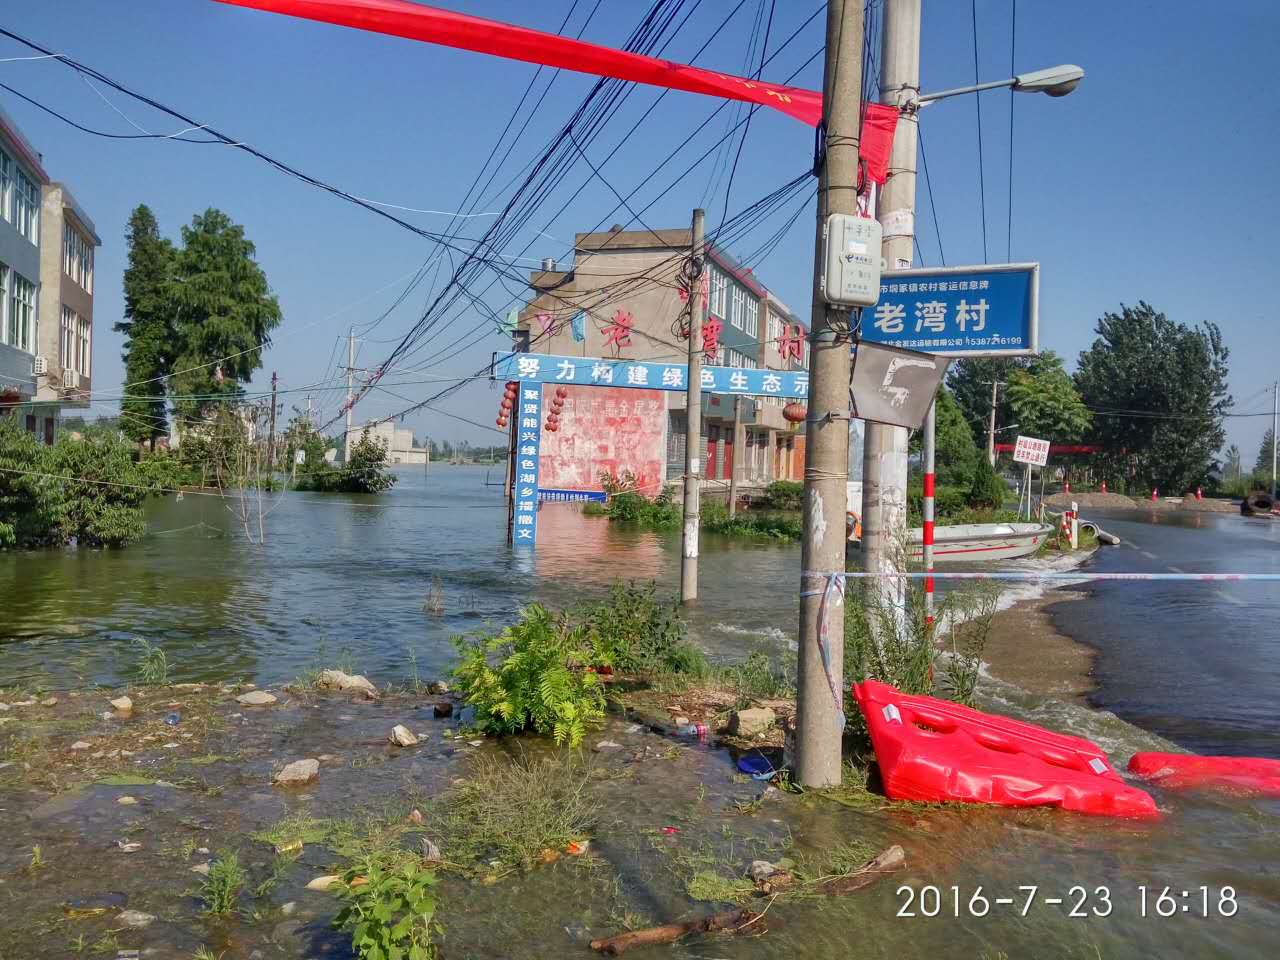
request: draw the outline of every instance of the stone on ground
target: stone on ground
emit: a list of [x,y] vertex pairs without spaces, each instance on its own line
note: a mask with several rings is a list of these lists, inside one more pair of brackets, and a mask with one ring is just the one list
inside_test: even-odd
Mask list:
[[90,749],[91,745],[89,742],[81,740],[72,743],[70,749],[78,751]]
[[334,689],[342,692],[357,693],[369,699],[376,699],[378,695],[376,687],[365,677],[361,675],[351,675],[336,669],[322,671],[317,682],[318,686],[328,689]]
[[236,698],[239,703],[244,705],[255,706],[263,706],[273,704],[277,702],[277,698],[273,695],[265,691],[255,690],[240,695]]
[[311,758],[291,762],[283,768],[276,776],[274,781],[277,785],[286,786],[302,785],[310,782],[318,777],[319,761]]
[[117,918],[119,921],[130,927],[144,927],[148,925],[156,919],[156,916],[135,910],[125,910],[120,913]]
[[110,701],[111,706],[118,712],[126,714],[132,712],[133,708],[133,702],[131,698],[127,696],[124,696]]
[[331,887],[340,883],[340,877],[336,875],[322,875],[313,879],[306,885],[306,889],[318,891],[327,891]]
[[765,735],[774,725],[776,721],[776,715],[773,709],[766,707],[760,708],[750,708],[737,711],[732,715],[729,725],[729,732],[733,735],[746,738],[752,738]]
[[392,743],[398,746],[405,747],[416,745],[419,741],[417,737],[409,730],[404,726],[399,724],[393,727],[389,738]]
[[441,702],[433,704],[433,715],[437,718],[446,718],[452,716],[453,712],[453,704],[449,702]]

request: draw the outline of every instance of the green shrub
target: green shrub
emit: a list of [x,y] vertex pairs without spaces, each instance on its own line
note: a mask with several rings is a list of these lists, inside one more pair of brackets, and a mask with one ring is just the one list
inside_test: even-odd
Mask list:
[[136,668],[136,673],[139,683],[143,685],[165,685],[168,681],[168,669],[167,656],[162,648],[153,644],[145,638],[135,638],[134,642],[139,648],[140,659]]
[[248,878],[244,869],[240,864],[236,853],[230,852],[222,854],[209,865],[209,870],[202,883],[201,894],[205,912],[214,915],[229,915],[234,909],[240,892],[247,882]]
[[686,626],[675,599],[663,604],[656,597],[656,584],[625,584],[614,582],[607,600],[584,607],[579,615],[584,622],[596,663],[607,663],[620,670],[633,673],[706,673],[706,661],[702,653],[687,640]]
[[390,489],[397,481],[398,477],[386,470],[386,445],[370,437],[366,431],[358,441],[352,445],[348,462],[338,469],[322,460],[298,476],[295,488],[303,491],[378,494]]
[[454,672],[465,700],[475,709],[477,728],[493,734],[517,733],[527,728],[553,737],[556,742],[578,746],[589,727],[598,726],[604,718],[604,695],[599,676],[586,667],[601,663],[590,642],[587,628],[572,623],[567,615],[554,616],[538,603],[522,610],[519,620],[495,637],[459,637],[453,641],[462,661]]
[[351,932],[353,952],[363,960],[433,960],[437,954],[432,941],[438,930],[435,915],[437,906],[434,890],[437,880],[434,873],[408,857],[369,857],[354,864],[343,874],[343,884],[337,893],[344,905],[333,921],[333,927]]
[[654,528],[664,529],[679,528],[682,517],[682,508],[671,503],[670,500],[650,499],[637,492],[626,491],[610,495],[608,503],[608,514],[611,520],[638,524]]
[[765,503],[770,509],[779,510],[801,510],[803,503],[803,482],[780,480],[768,484],[764,492]]
[[760,537],[789,541],[799,540],[803,532],[802,516],[796,513],[768,513],[752,511],[740,511],[730,518],[726,505],[716,502],[702,504],[700,516],[700,528],[705,531],[722,535]]
[[974,479],[966,500],[968,507],[996,509],[1001,508],[1008,489],[1006,483],[998,474],[995,469],[985,457],[980,457],[974,472]]

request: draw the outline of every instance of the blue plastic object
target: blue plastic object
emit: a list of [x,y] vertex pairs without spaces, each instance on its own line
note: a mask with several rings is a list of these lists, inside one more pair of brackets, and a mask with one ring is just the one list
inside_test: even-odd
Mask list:
[[164,721],[167,725],[176,726],[180,723],[180,715],[175,712],[167,715]]
[[756,780],[769,780],[778,772],[766,757],[759,755],[743,755],[737,762],[738,770],[749,775]]

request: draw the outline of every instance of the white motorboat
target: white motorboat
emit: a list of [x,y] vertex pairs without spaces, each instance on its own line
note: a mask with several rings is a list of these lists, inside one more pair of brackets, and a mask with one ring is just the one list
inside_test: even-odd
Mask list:
[[[1048,524],[1033,522],[1006,523],[969,524],[936,526],[933,555],[935,564],[942,563],[1006,560],[1026,556],[1035,552],[1054,531],[1054,527]],[[922,528],[913,528],[908,533],[909,556],[914,562],[922,559]]]

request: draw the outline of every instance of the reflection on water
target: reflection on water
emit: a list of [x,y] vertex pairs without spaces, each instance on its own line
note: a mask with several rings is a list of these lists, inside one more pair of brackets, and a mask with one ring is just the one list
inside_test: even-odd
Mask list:
[[[144,637],[165,647],[179,680],[233,676],[268,682],[290,679],[319,660],[349,652],[359,668],[381,678],[405,676],[411,650],[423,674],[441,673],[452,663],[449,636],[509,620],[519,606],[534,600],[561,607],[603,594],[615,579],[655,580],[673,593],[679,586],[679,535],[628,529],[583,515],[573,504],[547,504],[540,513],[540,543],[534,557],[505,545],[505,509],[499,488],[485,486],[485,468],[433,467],[431,473],[406,468],[394,490],[382,497],[286,494],[271,506],[265,545],[249,545],[220,497],[192,495],[151,502],[147,539],[121,551],[66,550],[0,553],[0,644],[4,644],[5,682],[38,680],[58,685],[82,681],[119,682],[132,672],[131,637]],[[701,565],[701,601],[691,614],[691,630],[713,653],[738,654],[762,643],[794,636],[798,608],[795,594],[798,548],[721,542],[706,537]],[[439,578],[446,599],[443,616],[430,615],[423,607],[434,578]]]

